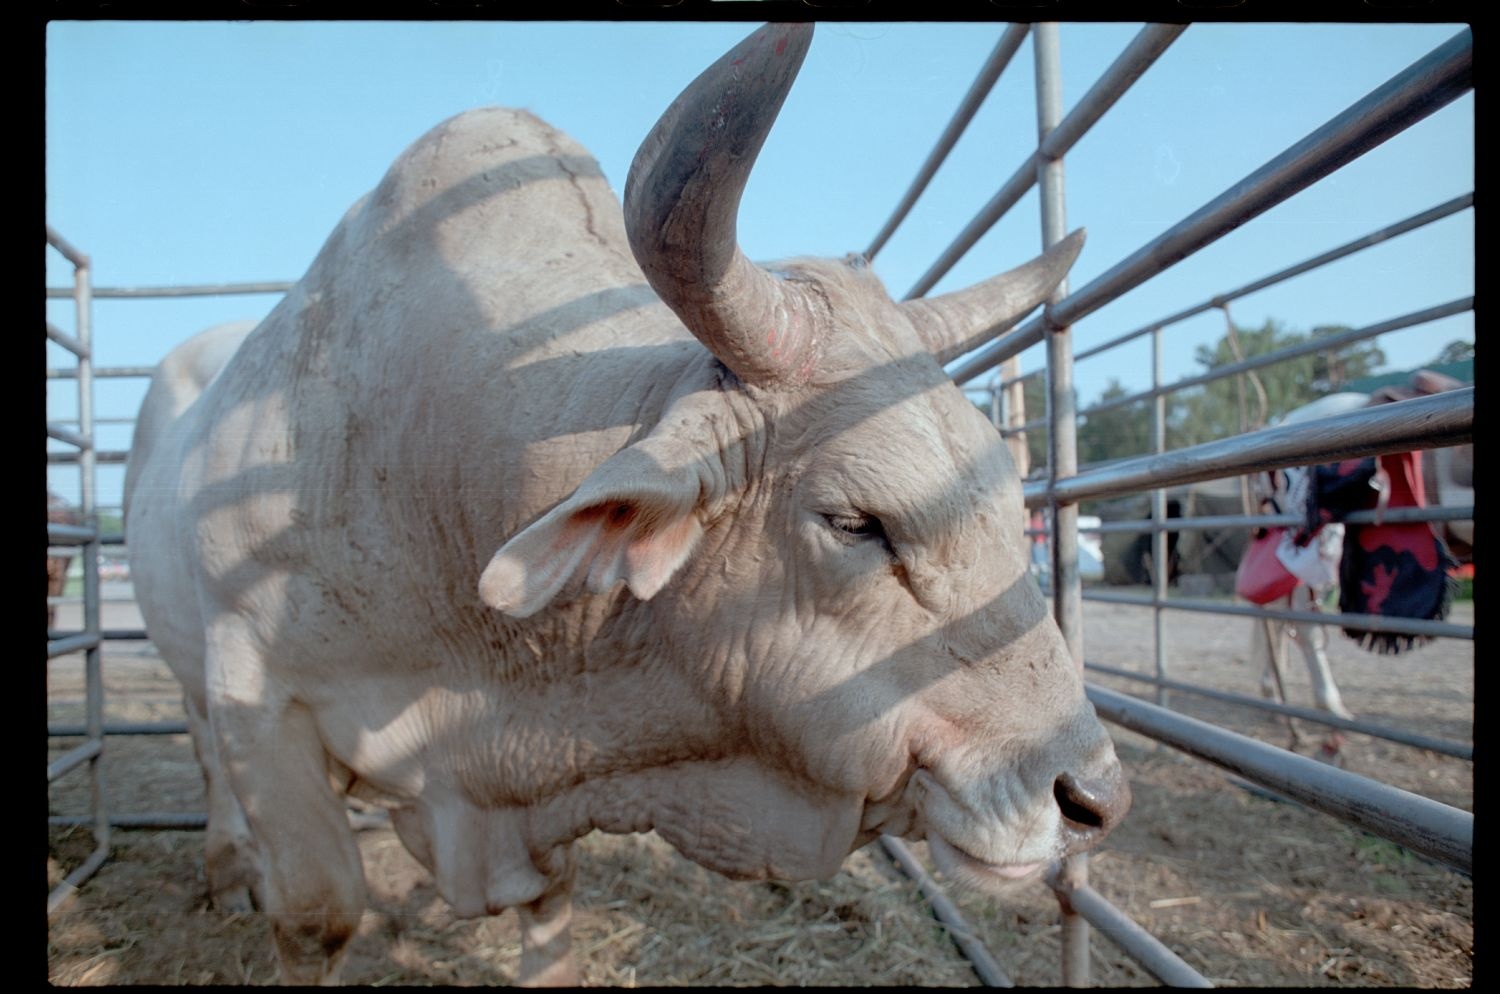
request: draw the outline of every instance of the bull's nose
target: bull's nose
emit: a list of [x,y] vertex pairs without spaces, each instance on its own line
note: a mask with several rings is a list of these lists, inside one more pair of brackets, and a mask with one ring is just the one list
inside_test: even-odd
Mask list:
[[1054,783],[1054,796],[1061,812],[1064,841],[1069,852],[1081,851],[1096,844],[1123,819],[1131,804],[1131,793],[1128,783],[1118,766],[1104,777],[1082,777],[1064,772]]

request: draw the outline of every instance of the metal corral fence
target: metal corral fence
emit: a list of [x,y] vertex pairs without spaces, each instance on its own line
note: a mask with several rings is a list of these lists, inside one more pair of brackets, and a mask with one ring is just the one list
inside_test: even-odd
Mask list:
[[110,827],[101,760],[104,748],[103,693],[101,670],[100,593],[98,567],[100,540],[96,510],[96,455],[93,442],[93,396],[91,260],[47,227],[47,244],[58,251],[74,268],[74,285],[65,292],[75,300],[75,334],[70,334],[45,321],[46,337],[73,355],[77,364],[70,372],[78,380],[78,430],[48,422],[46,436],[70,446],[80,473],[80,523],[76,525],[48,522],[47,542],[50,547],[81,546],[83,573],[83,631],[67,635],[48,634],[48,658],[83,651],[86,689],[84,741],[47,764],[48,784],[86,764],[90,779],[91,815],[88,821],[94,837],[94,849],[48,896],[49,915],[103,864],[109,853]]
[[[1172,680],[1165,673],[1161,615],[1176,609],[1295,622],[1331,622],[1356,630],[1472,640],[1472,626],[1361,615],[1331,615],[1168,597],[1166,568],[1155,568],[1151,597],[1083,590],[1078,565],[1078,501],[1150,491],[1150,519],[1107,523],[1097,530],[1150,532],[1155,563],[1165,564],[1168,531],[1296,523],[1290,514],[1167,519],[1166,487],[1278,468],[1468,443],[1473,435],[1473,387],[1169,451],[1165,447],[1165,398],[1169,393],[1474,308],[1472,296],[1169,383],[1162,383],[1162,334],[1165,327],[1473,206],[1471,193],[1163,318],[1096,347],[1074,353],[1071,325],[1448,104],[1472,88],[1472,34],[1466,29],[1078,290],[1061,285],[1041,314],[963,360],[951,373],[960,386],[1003,364],[1006,373],[987,388],[996,399],[1032,376],[1046,375],[1049,417],[1003,426],[1005,436],[1046,428],[1049,458],[1044,478],[1025,485],[1025,505],[1048,510],[1054,615],[1080,666],[1083,600],[1135,604],[1155,611],[1155,677],[1088,666],[1155,685],[1158,704],[1089,684],[1086,691],[1102,717],[1469,874],[1472,868],[1473,814],[1173,712],[1164,706],[1168,690],[1204,695],[1472,760],[1472,746]],[[1040,185],[1043,241],[1050,246],[1066,234],[1062,157],[1184,31],[1185,25],[1146,25],[1068,114],[1063,115],[1057,24],[1011,25],[1004,33],[895,212],[864,254],[872,259],[906,216],[1029,33],[1034,48],[1039,144],[905,297],[922,297],[1033,185]],[[49,727],[49,736],[85,736],[85,742],[49,766],[49,780],[88,760],[94,779],[93,808],[88,819],[53,819],[92,825],[97,849],[49,899],[49,914],[107,855],[110,827],[201,828],[202,814],[108,815],[97,762],[107,734],[181,734],[184,724],[103,725],[98,651],[102,640],[145,638],[145,632],[99,630],[97,563],[99,544],[121,541],[85,527],[49,526],[49,544],[82,543],[85,557],[84,632],[49,635],[49,657],[87,648],[87,725]],[[150,376],[149,367],[92,369],[88,360],[90,299],[285,292],[289,282],[90,290],[87,260],[48,228],[48,241],[73,261],[78,275],[73,288],[48,288],[48,296],[77,300],[77,339],[48,326],[48,336],[80,357],[77,369],[48,369],[49,378],[79,378],[79,431],[48,425],[48,436],[75,444],[79,453],[49,453],[50,462],[78,462],[84,475],[84,518],[93,521],[92,471],[96,462],[124,462],[125,452],[94,452],[91,387],[97,376]],[[1090,925],[1097,926],[1160,981],[1175,986],[1212,986],[1206,979],[1089,886],[1085,855],[1056,864],[1047,876],[1062,912],[1062,980],[1072,986],[1088,984]],[[1154,402],[1154,453],[1079,471],[1075,418],[1146,400]],[[1076,411],[1072,365],[1148,334],[1153,344],[1153,386],[1146,391]],[[1010,979],[902,842],[886,836],[881,842],[894,860],[917,880],[984,983],[1011,987]],[[1437,521],[1473,517],[1473,508],[1390,511],[1388,519]],[[1019,353],[1045,341],[1046,368],[1021,376]]]

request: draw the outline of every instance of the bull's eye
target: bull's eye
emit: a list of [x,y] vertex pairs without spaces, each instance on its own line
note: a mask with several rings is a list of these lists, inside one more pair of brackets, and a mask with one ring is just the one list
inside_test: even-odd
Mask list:
[[849,514],[825,514],[824,518],[835,531],[854,538],[879,541],[889,553],[891,549],[884,527],[877,517],[856,513]]

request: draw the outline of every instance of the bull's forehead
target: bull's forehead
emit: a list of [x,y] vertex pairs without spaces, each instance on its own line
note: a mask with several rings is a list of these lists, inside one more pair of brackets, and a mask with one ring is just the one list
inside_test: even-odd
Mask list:
[[[882,366],[927,355],[922,342],[906,311],[890,298],[882,282],[862,261],[855,259],[840,261],[815,258],[798,258],[775,263],[770,270],[780,277],[810,287],[812,296],[822,301],[824,308],[816,349],[818,356],[814,383],[826,385],[856,377],[864,379],[867,372],[878,372]],[[928,375],[937,371],[935,363],[929,363]]]

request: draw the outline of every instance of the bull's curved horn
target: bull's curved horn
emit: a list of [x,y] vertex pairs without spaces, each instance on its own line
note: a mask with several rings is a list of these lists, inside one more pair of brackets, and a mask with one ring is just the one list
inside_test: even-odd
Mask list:
[[817,357],[818,310],[803,287],[770,274],[748,261],[737,246],[736,219],[740,200],[752,167],[811,43],[813,24],[766,24],[707,69],[674,101],[643,142],[630,168],[624,195],[625,222],[632,250],[652,287],[705,346],[743,381],[769,386],[804,382],[811,373]]
[[1013,325],[1047,298],[1066,275],[1081,250],[1085,237],[1084,229],[1078,229],[1026,264],[962,290],[934,297],[906,301],[901,305],[928,349],[943,364],[964,354]]

